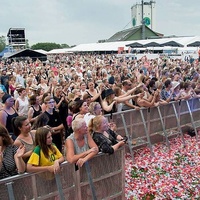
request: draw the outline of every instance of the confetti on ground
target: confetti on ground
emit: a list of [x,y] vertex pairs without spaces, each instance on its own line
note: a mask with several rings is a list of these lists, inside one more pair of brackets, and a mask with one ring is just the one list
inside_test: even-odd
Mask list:
[[170,140],[170,151],[164,143],[155,144],[153,147],[154,157],[151,156],[150,150],[146,147],[138,150],[134,152],[135,161],[133,162],[129,153],[126,154],[125,185],[125,194],[127,200],[164,200],[162,199],[168,200],[175,199],[179,200],[188,199],[200,199],[200,141],[197,142],[196,138],[185,135],[184,137],[186,145],[184,146],[180,138],[175,138]]

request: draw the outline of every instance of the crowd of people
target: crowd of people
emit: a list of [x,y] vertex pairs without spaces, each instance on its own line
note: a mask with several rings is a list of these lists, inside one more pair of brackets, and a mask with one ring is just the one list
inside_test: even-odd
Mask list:
[[126,143],[126,138],[116,133],[117,128],[116,124],[108,122],[104,115],[131,109],[139,109],[142,107],[151,107],[166,104],[172,101],[200,97],[200,64],[197,59],[192,62],[164,57],[156,59],[149,59],[145,56],[138,60],[127,59],[126,57],[118,57],[113,54],[70,54],[66,55],[54,55],[48,56],[48,60],[44,62],[37,60],[34,61],[30,59],[22,60],[4,60],[0,61],[1,76],[0,89],[0,179],[25,172],[32,172],[47,171],[51,173],[57,173],[60,168],[60,164],[65,160],[71,163],[75,163],[78,168],[83,166],[83,164],[100,152],[111,154]]

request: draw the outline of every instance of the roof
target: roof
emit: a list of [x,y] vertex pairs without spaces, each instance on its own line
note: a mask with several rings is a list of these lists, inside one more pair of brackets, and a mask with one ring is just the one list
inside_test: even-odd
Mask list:
[[[131,37],[130,36],[134,35],[134,34],[142,29],[142,25],[136,27],[134,27],[120,31],[116,33],[107,40],[109,42],[120,41],[124,41],[129,40],[127,39]],[[149,29],[151,32],[155,34],[155,36],[161,36],[162,34],[155,32],[151,29],[149,27],[145,26],[145,29]]]
[[[163,38],[155,39],[137,40],[125,41],[111,42],[99,43],[95,43],[81,44],[71,48],[63,49],[55,49],[48,52],[48,54],[54,53],[55,54],[63,53],[80,52],[104,52],[102,51],[107,52],[117,52],[119,47],[124,47],[124,50],[128,50],[129,46],[132,46],[129,44],[137,43],[141,46],[147,46],[146,49],[155,48],[155,43],[156,44],[161,45],[161,47],[156,47],[156,48],[161,49],[165,49],[169,47],[169,46],[162,46],[162,44],[172,41],[174,41],[184,46],[183,48],[186,48],[188,44],[189,44],[196,41],[200,41],[200,36],[191,36],[189,37],[181,37]],[[182,48],[180,47],[170,47],[171,48]],[[150,45],[151,43],[152,45],[152,46]]]
[[9,58],[25,57],[29,57],[34,59],[38,58],[44,60],[48,59],[47,58],[47,55],[30,49],[25,49],[20,51],[10,54],[12,55],[6,56]]

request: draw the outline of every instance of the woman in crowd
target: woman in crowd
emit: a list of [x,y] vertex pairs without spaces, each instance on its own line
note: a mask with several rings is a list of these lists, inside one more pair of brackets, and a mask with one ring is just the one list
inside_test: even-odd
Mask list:
[[88,114],[88,107],[87,102],[86,102],[82,100],[79,100],[71,102],[69,108],[70,110],[73,114],[72,121],[78,118],[84,118],[84,116],[87,112]]
[[27,169],[28,172],[35,172],[48,171],[53,173],[57,173],[60,169],[60,165],[64,160],[64,158],[60,151],[57,148],[52,142],[52,135],[51,130],[45,127],[40,127],[42,128],[38,128],[35,135],[35,147],[32,154],[31,155],[30,159],[28,160]]
[[62,152],[63,136],[63,131],[64,127],[61,119],[59,114],[55,109],[55,102],[53,98],[54,97],[48,96],[44,99],[44,103],[46,104],[46,109],[44,113],[48,116],[49,120],[47,124],[48,125],[52,128],[52,135],[53,141],[59,150],[61,152]]
[[99,89],[95,88],[95,84],[93,80],[89,80],[87,84],[88,84],[88,89],[86,91],[91,97],[91,101],[95,101],[100,102],[100,96],[102,92],[103,88],[102,87],[98,87],[98,88]]
[[26,115],[27,117],[28,113],[29,103],[27,95],[26,90],[25,88],[21,88],[18,90],[19,96],[16,100],[15,103],[15,109],[17,110],[19,115]]
[[31,131],[31,125],[29,121],[26,116],[18,116],[12,119],[12,123],[13,131],[16,137],[17,137],[15,141],[14,140],[14,145],[18,146],[19,148],[21,145],[25,146],[25,152],[23,156],[24,161],[27,162],[34,148],[34,140],[35,136]]
[[136,96],[138,94],[140,95],[136,97],[135,100],[136,104],[141,107],[152,107],[157,105],[156,102],[158,95],[160,94],[158,90],[154,92],[153,96],[152,94],[153,97],[151,101],[146,100],[146,98],[144,98],[145,94],[144,90],[140,88],[135,91]]
[[7,94],[3,94],[5,95],[2,98],[2,102],[4,105],[3,107],[0,111],[0,124],[4,125],[8,131],[13,140],[17,139],[15,138],[17,137],[13,134],[13,130],[11,125],[12,123],[12,118],[17,117],[18,115],[18,114],[14,107],[13,108],[14,103],[14,99],[11,95]]
[[16,175],[19,173],[24,173],[26,168],[25,164],[22,157],[23,157],[25,150],[25,148],[22,144],[19,148],[13,145],[13,142],[9,135],[9,134],[5,127],[0,124],[0,179],[1,179]]
[[35,95],[32,95],[29,99],[30,106],[28,112],[28,119],[31,124],[33,124],[36,119],[37,118],[40,113],[41,115],[42,109],[39,103],[39,96]]
[[108,133],[109,125],[107,120],[104,116],[100,115],[99,115],[94,118],[90,120],[88,128],[89,132],[92,136],[93,139],[99,148],[99,152],[100,151],[104,153],[113,154],[117,149],[125,144],[126,140],[126,139],[117,134],[113,131],[109,131]]
[[84,119],[75,119],[72,123],[72,128],[74,132],[66,139],[65,148],[66,146],[66,160],[71,163],[76,163],[77,166],[82,167],[83,164],[90,159],[95,156],[98,152],[98,148],[91,136],[87,131],[87,127],[85,122]]

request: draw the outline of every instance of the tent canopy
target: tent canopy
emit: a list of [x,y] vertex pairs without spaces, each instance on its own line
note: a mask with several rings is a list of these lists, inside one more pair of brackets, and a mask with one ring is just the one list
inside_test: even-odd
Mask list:
[[145,47],[161,47],[162,45],[156,42],[151,42],[146,44],[142,45]]
[[169,41],[164,43],[163,43],[160,45],[165,46],[178,47],[183,47],[185,46],[175,41]]
[[188,44],[187,47],[200,47],[200,41],[195,41],[195,42]]
[[34,60],[39,59],[43,61],[46,61],[47,59],[47,55],[43,53],[38,52],[30,49],[26,49],[22,50],[8,56],[8,58],[24,58],[29,57],[33,59]]
[[135,43],[132,43],[125,46],[130,46],[132,48],[139,48],[137,47],[141,48],[139,47],[144,47],[143,44],[137,42],[133,42]]

